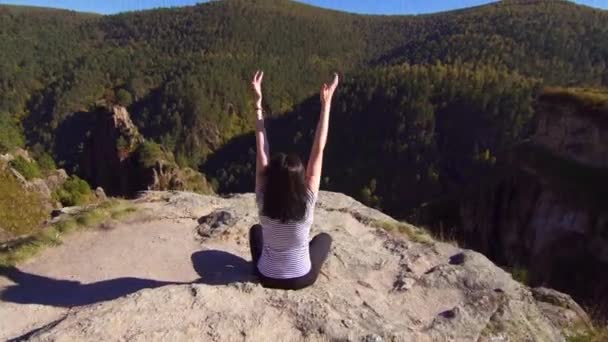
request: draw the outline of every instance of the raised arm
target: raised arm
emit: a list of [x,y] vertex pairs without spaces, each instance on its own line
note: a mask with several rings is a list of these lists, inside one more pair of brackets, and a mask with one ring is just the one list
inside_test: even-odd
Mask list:
[[306,177],[307,185],[316,195],[319,190],[322,171],[323,154],[327,139],[331,104],[333,94],[339,83],[339,78],[337,74],[335,74],[334,79],[331,85],[323,84],[320,92],[321,108],[320,117],[317,126],[314,140],[307,166]]
[[255,94],[256,127],[256,170],[255,189],[256,193],[264,189],[264,180],[263,173],[269,161],[269,146],[265,129],[262,105],[262,81],[264,73],[259,71],[257,71],[251,83]]

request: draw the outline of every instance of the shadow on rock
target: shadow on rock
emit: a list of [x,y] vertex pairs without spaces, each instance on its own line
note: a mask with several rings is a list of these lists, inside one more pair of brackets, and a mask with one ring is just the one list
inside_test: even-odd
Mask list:
[[[145,289],[156,288],[169,285],[191,284],[191,282],[172,282],[128,277],[105,280],[88,284],[84,284],[77,281],[52,278],[25,272],[15,267],[6,267],[0,266],[0,275],[9,279],[17,284],[9,286],[0,293],[0,300],[7,302],[23,304],[36,304],[60,307],[69,307],[87,305],[115,299]],[[216,250],[206,250],[192,254],[191,259],[194,268],[201,278],[196,282],[212,285],[222,285],[240,282],[257,282],[257,278],[252,273],[252,267],[250,263],[242,258],[227,252]]]
[[218,250],[204,250],[192,254],[191,259],[194,268],[201,278],[196,282],[212,285],[224,285],[232,283],[245,282],[257,282],[257,278],[253,274],[253,267],[251,263],[240,257],[230,253]]
[[56,279],[24,272],[14,267],[0,267],[0,275],[5,277],[16,283],[0,293],[0,300],[22,304],[37,304],[61,307],[68,307],[86,305],[111,300],[145,289],[162,287],[166,285],[183,284],[183,283],[161,281],[128,277],[112,279],[88,284],[83,284],[77,281]]

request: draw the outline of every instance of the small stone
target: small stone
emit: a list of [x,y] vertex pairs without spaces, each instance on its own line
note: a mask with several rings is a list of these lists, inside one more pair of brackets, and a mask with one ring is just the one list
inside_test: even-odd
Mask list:
[[372,266],[372,269],[378,271],[382,269],[385,265],[387,262],[387,261],[383,259],[376,263]]
[[45,181],[47,185],[51,191],[54,191],[60,188],[65,182],[68,178],[68,176],[65,170],[63,169],[57,169],[59,170],[52,171],[52,173],[48,176],[47,176]]
[[438,266],[433,266],[435,267],[432,267],[428,270],[425,272],[423,273],[426,274],[430,274],[434,272],[438,269]]
[[103,188],[101,187],[97,187],[95,190],[95,195],[99,200],[103,201],[107,200],[107,197]]
[[354,325],[353,324],[352,320],[348,319],[342,319],[341,322],[346,328],[350,328]]
[[256,286],[252,283],[246,282],[248,283],[235,282],[234,283],[230,283],[229,286],[233,287],[244,293],[248,294],[252,293],[255,287]]
[[373,289],[372,285],[362,280],[358,280],[357,283],[362,286],[370,289]]
[[401,277],[395,281],[394,286],[393,284],[393,289],[397,291],[407,291],[411,289],[412,289],[416,282],[416,280],[412,278],[406,277]]
[[369,334],[362,338],[362,341],[365,342],[383,342],[384,340],[382,337],[376,334]]
[[449,263],[452,265],[460,265],[464,264],[466,260],[466,256],[465,254],[461,252],[450,257],[449,259]]
[[192,297],[197,297],[198,295],[198,289],[193,285],[191,285],[190,288],[190,293]]
[[440,313],[439,316],[448,319],[452,319],[456,318],[459,314],[460,313],[460,309],[457,307],[452,308],[454,309],[447,310]]
[[236,223],[235,215],[228,211],[223,210],[219,210],[207,215],[202,217],[198,219],[199,226],[195,227],[199,235],[204,238],[209,238],[218,237],[229,233],[228,228],[232,226]]
[[198,224],[205,224],[211,227],[216,228],[221,225],[232,225],[236,222],[234,216],[231,212],[223,210],[213,211],[211,214],[202,217],[198,219]]
[[110,220],[100,224],[99,228],[102,230],[111,230],[115,229],[118,225],[118,222],[114,220]]

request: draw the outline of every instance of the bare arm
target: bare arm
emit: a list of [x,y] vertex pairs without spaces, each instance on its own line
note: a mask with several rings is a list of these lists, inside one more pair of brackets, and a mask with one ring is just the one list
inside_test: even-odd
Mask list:
[[269,146],[266,133],[262,108],[262,92],[261,87],[263,76],[263,72],[257,71],[252,82],[252,86],[256,96],[256,134],[256,162],[255,189],[256,193],[263,190],[264,186],[263,182],[264,182],[263,172],[268,164],[269,158]]
[[306,173],[306,179],[308,187],[316,194],[317,194],[319,190],[322,172],[323,155],[327,139],[329,124],[330,111],[333,94],[338,85],[339,79],[337,74],[335,74],[334,79],[331,85],[323,84],[320,94],[321,100],[321,108],[320,117],[316,129],[315,136],[308,163]]

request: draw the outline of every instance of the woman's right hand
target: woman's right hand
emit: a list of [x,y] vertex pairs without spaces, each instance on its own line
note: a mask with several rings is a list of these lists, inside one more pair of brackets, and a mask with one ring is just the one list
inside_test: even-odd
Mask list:
[[253,79],[251,83],[253,89],[255,93],[256,99],[256,106],[261,109],[262,101],[262,82],[264,74],[264,73],[265,72],[257,70],[255,74]]
[[320,93],[321,102],[322,106],[331,105],[332,98],[335,91],[338,85],[339,81],[339,77],[337,73],[334,73],[334,78],[330,86],[325,83],[322,85]]

